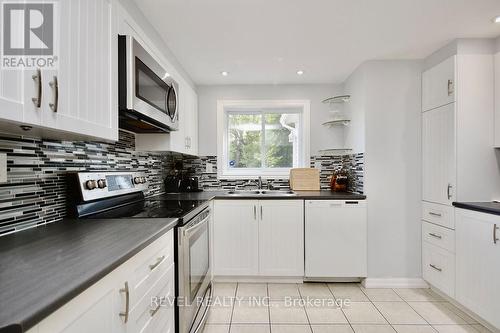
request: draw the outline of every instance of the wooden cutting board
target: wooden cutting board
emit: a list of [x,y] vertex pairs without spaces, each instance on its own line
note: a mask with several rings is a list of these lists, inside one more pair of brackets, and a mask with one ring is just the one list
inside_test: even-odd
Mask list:
[[292,190],[305,191],[320,191],[320,173],[318,169],[312,168],[295,168],[290,170],[290,186]]

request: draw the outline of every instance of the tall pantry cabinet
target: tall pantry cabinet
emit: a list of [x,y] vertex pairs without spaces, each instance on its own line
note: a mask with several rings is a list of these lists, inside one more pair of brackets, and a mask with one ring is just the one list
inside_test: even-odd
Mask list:
[[494,66],[493,55],[483,51],[485,47],[477,47],[479,43],[465,45],[468,41],[458,41],[455,45],[455,54],[444,57],[437,52],[442,61],[435,61],[436,54],[426,62],[434,62],[422,73],[422,155],[423,180],[422,189],[422,250],[423,276],[426,281],[451,297],[455,297],[455,212],[452,202],[481,201],[490,201],[498,195],[500,188],[500,178],[498,164],[493,147],[494,133]]

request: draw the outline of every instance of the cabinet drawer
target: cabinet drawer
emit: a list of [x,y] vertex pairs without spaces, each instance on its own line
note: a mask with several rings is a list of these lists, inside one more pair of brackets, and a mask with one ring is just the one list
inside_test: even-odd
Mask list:
[[435,245],[451,252],[455,254],[455,231],[433,224],[423,221],[422,224],[422,240],[431,244]]
[[445,227],[452,229],[455,229],[454,208],[451,206],[447,206],[428,202],[422,201],[422,219],[429,222]]
[[134,257],[134,269],[130,274],[129,280],[130,288],[130,301],[131,309],[133,309],[140,300],[173,263],[174,262],[173,239],[173,229],[165,235],[161,237],[150,245],[147,248],[140,252],[138,256]]
[[156,283],[130,312],[130,320],[127,328],[127,332],[169,332],[167,327],[172,326],[174,319],[174,299],[175,295],[174,284],[174,265],[172,264]]
[[424,241],[422,245],[422,250],[423,276],[425,280],[445,293],[450,297],[454,297],[455,291],[455,256],[453,253]]

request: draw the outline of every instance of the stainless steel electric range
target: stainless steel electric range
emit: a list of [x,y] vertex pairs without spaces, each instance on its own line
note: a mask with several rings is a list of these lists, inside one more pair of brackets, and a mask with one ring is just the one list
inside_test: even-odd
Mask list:
[[143,191],[149,187],[146,174],[135,172],[83,172],[68,175],[68,197],[71,198],[68,204],[68,215],[80,219],[115,219],[119,218],[148,219],[178,218],[175,243],[176,253],[176,294],[177,298],[176,315],[177,333],[193,333],[201,331],[204,325],[209,306],[212,289],[211,285],[209,235],[209,221],[211,217],[210,207],[207,201],[185,200],[170,200],[168,196],[161,195],[145,198]]

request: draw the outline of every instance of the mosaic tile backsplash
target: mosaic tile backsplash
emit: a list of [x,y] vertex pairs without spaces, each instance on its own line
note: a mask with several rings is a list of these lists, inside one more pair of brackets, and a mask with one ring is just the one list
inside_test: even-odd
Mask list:
[[[335,169],[337,170],[344,166],[349,170],[350,180],[348,190],[352,192],[363,194],[364,153],[339,156],[311,156],[311,167],[316,167],[317,163],[320,163],[320,180],[321,188],[326,190],[330,188],[329,179]],[[199,177],[200,187],[206,190],[235,189],[235,188],[242,189],[256,187],[255,182],[247,179],[230,180],[218,179],[217,174],[217,156],[205,156],[196,158],[184,158],[183,163],[183,171],[189,171]],[[289,189],[289,184],[288,179],[268,179],[263,181],[263,186],[266,187],[270,184],[277,189]],[[213,168],[212,172],[206,172],[207,163],[211,164]]]
[[149,187],[145,194],[150,195],[161,192],[163,187],[163,179],[171,168],[172,156],[164,154],[136,153],[134,135],[120,130],[119,141],[113,144],[90,142],[78,142],[46,140],[0,133],[0,153],[7,153],[8,179],[7,183],[0,183],[0,235],[18,231],[35,226],[58,221],[64,217],[66,211],[65,204],[66,199],[65,174],[69,172],[80,171],[122,171],[129,170],[145,172],[148,176]]
[[[8,181],[0,184],[0,236],[37,226],[62,220],[66,213],[66,196],[65,177],[68,172],[87,171],[140,171],[147,174],[149,186],[145,196],[160,193],[164,190],[163,180],[173,169],[174,163],[179,159],[183,160],[184,170],[189,170],[199,177],[201,187],[206,190],[245,188],[255,187],[255,183],[250,183],[246,180],[217,180],[217,157],[211,156],[194,158],[170,153],[157,153],[135,152],[135,135],[120,130],[119,141],[115,143],[79,142],[37,139],[23,136],[0,133],[0,153],[7,153]],[[315,167],[317,163],[321,163],[321,188],[329,189],[328,177],[337,169],[344,165],[350,169],[351,175],[350,191],[363,193],[363,154],[358,154],[332,157],[322,156],[311,157],[311,166]],[[288,179],[269,179],[263,181],[266,188],[270,183],[277,189],[289,189]],[[213,172],[206,173],[206,163],[213,164]]]

